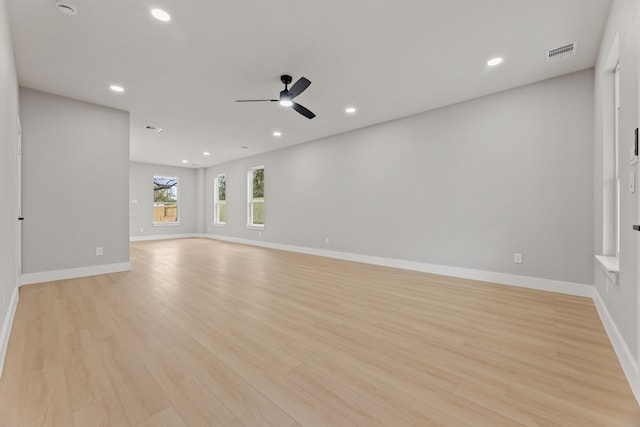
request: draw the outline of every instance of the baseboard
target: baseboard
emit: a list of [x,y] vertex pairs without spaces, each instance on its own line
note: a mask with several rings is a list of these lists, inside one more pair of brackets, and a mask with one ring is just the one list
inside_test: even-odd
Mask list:
[[11,296],[4,318],[2,320],[2,326],[0,330],[0,378],[2,373],[12,327],[13,319],[14,319],[19,297],[19,287],[16,286]]
[[191,233],[189,234],[158,235],[138,236],[130,236],[130,241],[142,241],[163,240],[175,239],[188,238],[199,238],[204,236],[197,233]]
[[299,246],[274,243],[210,234],[193,236],[231,242],[301,253],[363,263],[385,266],[454,277],[503,284],[513,286],[559,293],[577,296],[592,298],[594,286],[585,284],[525,276],[456,267],[365,255]]
[[639,368],[632,353],[627,345],[609,312],[597,288],[594,288],[593,297],[594,303],[602,323],[609,338],[634,395],[640,405],[640,377]]
[[108,264],[60,270],[49,271],[34,273],[22,274],[20,284],[22,285],[26,285],[45,282],[70,279],[89,276],[121,272],[131,270],[131,262],[124,262],[122,263]]

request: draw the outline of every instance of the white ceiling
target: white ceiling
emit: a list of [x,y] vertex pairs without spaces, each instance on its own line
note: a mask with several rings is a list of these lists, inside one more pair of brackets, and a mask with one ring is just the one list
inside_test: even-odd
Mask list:
[[[131,112],[131,160],[181,166],[184,158],[193,167],[209,166],[386,121],[593,66],[611,0],[332,0],[312,1],[290,0],[110,0],[106,1],[70,0],[79,11],[75,17],[58,12],[54,0],[8,0],[18,74],[20,85]],[[310,79],[313,84],[295,100],[318,115],[312,121],[275,103],[235,103],[236,98],[276,98],[282,87],[278,77],[285,73]],[[545,50],[577,40],[577,54],[546,63]],[[167,23],[156,21],[149,13],[154,6],[166,9],[173,18]],[[487,59],[503,55],[504,63],[494,69],[486,66]],[[111,92],[108,87],[116,82],[127,90],[122,95]],[[353,105],[359,110],[353,115],[344,114],[344,108]],[[160,133],[146,131],[146,124],[165,129]],[[278,139],[271,135],[275,129],[284,133]]]

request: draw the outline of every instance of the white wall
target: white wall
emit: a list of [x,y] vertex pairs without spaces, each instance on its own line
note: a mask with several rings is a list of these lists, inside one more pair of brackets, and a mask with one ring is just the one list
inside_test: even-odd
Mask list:
[[638,166],[631,166],[629,160],[629,150],[633,140],[634,130],[638,125],[638,90],[639,30],[637,26],[638,2],[634,0],[614,0],[602,40],[600,51],[595,70],[595,86],[594,141],[595,152],[594,206],[595,214],[594,233],[596,254],[606,251],[606,243],[603,237],[603,187],[604,141],[607,136],[605,115],[609,113],[608,109],[603,107],[606,103],[606,94],[610,79],[607,75],[607,59],[616,35],[618,35],[621,72],[620,147],[621,183],[621,236],[619,285],[607,284],[607,279],[598,265],[594,266],[597,291],[621,336],[625,345],[637,362],[638,358],[638,279],[637,275],[638,263],[638,238],[640,234],[632,230],[632,225],[638,223],[638,203],[637,192],[633,194],[627,189],[631,171],[638,173]]
[[0,124],[0,180],[3,184],[0,188],[0,198],[2,205],[0,212],[0,373],[1,373],[13,315],[13,308],[12,299],[17,298],[17,290],[18,286],[16,269],[15,244],[17,237],[15,229],[17,217],[16,180],[16,152],[18,101],[18,87],[7,13],[7,8],[5,0],[0,0]]
[[[198,222],[202,215],[197,212],[198,207],[202,202],[197,201],[201,196],[197,177],[199,173],[196,169],[142,163],[130,162],[130,235],[132,239],[147,239],[160,236],[171,236],[191,234],[200,232]],[[153,176],[166,176],[178,178],[179,224],[153,226]]]
[[[588,70],[467,102],[207,169],[207,232],[216,235],[473,269],[587,284],[593,284],[593,97],[593,72]],[[262,232],[246,229],[246,175],[248,167],[265,165],[265,228]],[[212,224],[213,178],[218,173],[227,173],[227,226],[219,227]],[[524,264],[513,264],[513,252],[524,253]]]
[[[29,274],[125,263],[129,261],[128,210],[129,142],[129,113],[29,89],[20,88],[20,107],[23,135],[23,212],[25,219],[23,226],[23,273]],[[104,247],[104,255],[96,257],[96,247]]]

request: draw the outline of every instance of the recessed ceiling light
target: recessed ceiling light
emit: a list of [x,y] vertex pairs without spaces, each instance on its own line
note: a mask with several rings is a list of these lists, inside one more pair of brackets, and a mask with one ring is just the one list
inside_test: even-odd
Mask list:
[[489,66],[496,66],[502,63],[503,62],[503,58],[501,57],[496,57],[491,59],[487,62],[488,67]]
[[182,163],[186,163],[185,164],[189,162],[188,160],[182,160]]
[[155,132],[161,132],[164,130],[161,128],[156,127],[149,125],[145,126],[145,129],[148,130]]
[[346,113],[352,114],[356,112],[356,108],[354,107],[347,107],[345,110]]
[[58,10],[63,13],[71,15],[76,15],[77,13],[76,7],[71,3],[69,2],[64,2],[60,1],[55,3],[55,5]]
[[112,91],[120,93],[124,92],[124,88],[118,85],[111,85],[110,88]]
[[204,151],[206,152],[203,152],[203,155],[208,156],[212,153],[208,152]]
[[164,10],[156,8],[151,11],[152,16],[158,20],[165,22],[169,21],[171,18],[170,14]]
[[274,131],[273,134],[273,136],[278,137],[279,137],[283,134],[279,131]]

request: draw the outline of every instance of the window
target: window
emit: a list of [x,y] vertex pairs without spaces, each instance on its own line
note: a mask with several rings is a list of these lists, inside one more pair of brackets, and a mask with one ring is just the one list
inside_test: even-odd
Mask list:
[[620,165],[620,155],[619,132],[620,104],[620,66],[618,62],[614,70],[614,86],[613,91],[614,103],[613,107],[614,119],[613,127],[614,153],[614,159],[615,191],[615,203],[614,210],[615,232],[614,237],[616,256],[619,256],[620,250]]
[[226,174],[220,174],[215,177],[214,190],[214,224],[219,225],[226,225]]
[[248,218],[247,227],[264,228],[264,166],[258,166],[250,169],[248,173]]
[[163,225],[178,224],[178,177],[168,177],[154,176],[153,182],[154,210],[154,225]]
[[602,204],[602,256],[617,258],[620,252],[620,210],[621,184],[620,180],[621,174],[619,133],[621,108],[621,76],[623,72],[619,59],[619,38],[616,34],[602,71],[602,95],[601,99],[602,111]]
[[621,84],[621,70],[619,58],[619,35],[615,35],[600,77],[602,82],[601,88],[602,134],[602,243],[601,254],[595,256],[609,283],[618,284],[619,274],[621,202],[620,173],[621,162],[620,142]]

